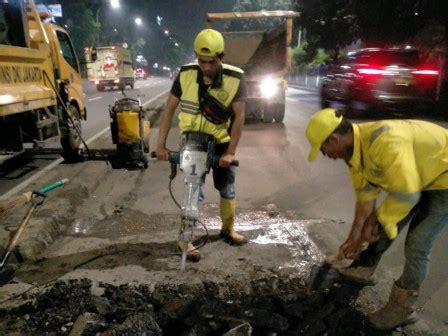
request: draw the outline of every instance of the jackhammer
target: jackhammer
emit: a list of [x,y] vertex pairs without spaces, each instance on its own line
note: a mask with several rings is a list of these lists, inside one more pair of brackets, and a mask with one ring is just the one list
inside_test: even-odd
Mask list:
[[[179,234],[179,239],[182,248],[181,271],[185,270],[189,242],[193,243],[194,237],[194,229],[198,223],[202,224],[207,232],[205,225],[199,221],[199,199],[201,187],[205,180],[205,176],[209,173],[210,169],[219,165],[219,156],[215,154],[215,142],[213,136],[199,132],[186,132],[181,135],[180,147],[178,152],[170,151],[168,161],[170,162],[171,168],[169,187],[170,194],[174,202],[178,205],[181,210],[181,222]],[[171,184],[177,174],[177,164],[184,175],[184,191],[182,205],[177,202],[172,193]],[[239,161],[233,160],[231,166],[239,166]],[[156,157],[155,152],[151,152],[151,156]]]

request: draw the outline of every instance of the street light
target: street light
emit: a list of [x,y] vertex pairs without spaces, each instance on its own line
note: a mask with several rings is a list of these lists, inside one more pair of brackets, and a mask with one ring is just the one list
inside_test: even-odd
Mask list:
[[120,6],[119,0],[111,0],[111,7],[115,9],[119,8]]
[[138,18],[134,18],[136,19],[134,20],[137,25],[141,25],[142,23],[142,21],[140,17],[136,17]]
[[[99,28],[98,29],[97,44],[100,45],[101,26],[100,23],[99,19],[99,15],[101,8],[101,1],[100,4],[97,10],[96,11],[96,22]],[[110,0],[110,4],[113,9],[117,9],[120,7],[119,0]]]
[[167,35],[169,35],[169,31],[167,30],[164,31],[165,35],[169,36]]

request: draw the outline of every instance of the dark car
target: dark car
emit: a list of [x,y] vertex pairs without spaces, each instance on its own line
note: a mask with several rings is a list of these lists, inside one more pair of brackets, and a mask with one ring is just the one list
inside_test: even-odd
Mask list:
[[435,97],[438,78],[438,71],[433,67],[425,65],[420,60],[418,50],[414,49],[405,49],[392,48],[388,49],[370,48],[350,52],[342,61],[329,67],[323,79],[321,91],[322,106],[327,107],[343,103],[348,114],[358,114],[368,110],[383,111],[399,111],[407,113],[426,111],[432,108]]

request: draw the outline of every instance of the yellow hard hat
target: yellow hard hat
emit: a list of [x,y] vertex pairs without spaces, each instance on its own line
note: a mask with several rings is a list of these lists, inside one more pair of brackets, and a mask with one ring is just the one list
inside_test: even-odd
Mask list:
[[309,161],[314,161],[320,151],[321,147],[323,143],[334,131],[341,123],[343,118],[342,116],[337,116],[335,109],[330,108],[326,108],[315,113],[310,119],[307,126],[306,131],[306,136],[311,146],[308,158]]
[[211,29],[203,29],[197,36],[194,42],[194,49],[195,53],[199,56],[212,57],[216,57],[224,52],[224,39],[221,33],[215,30]]

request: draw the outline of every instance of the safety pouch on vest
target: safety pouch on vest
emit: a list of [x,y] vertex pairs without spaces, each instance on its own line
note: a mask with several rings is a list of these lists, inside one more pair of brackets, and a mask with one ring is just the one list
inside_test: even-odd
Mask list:
[[201,113],[207,120],[216,125],[222,124],[226,122],[231,118],[233,114],[233,110],[231,108],[227,108],[215,98],[207,93],[202,97],[201,106]]

